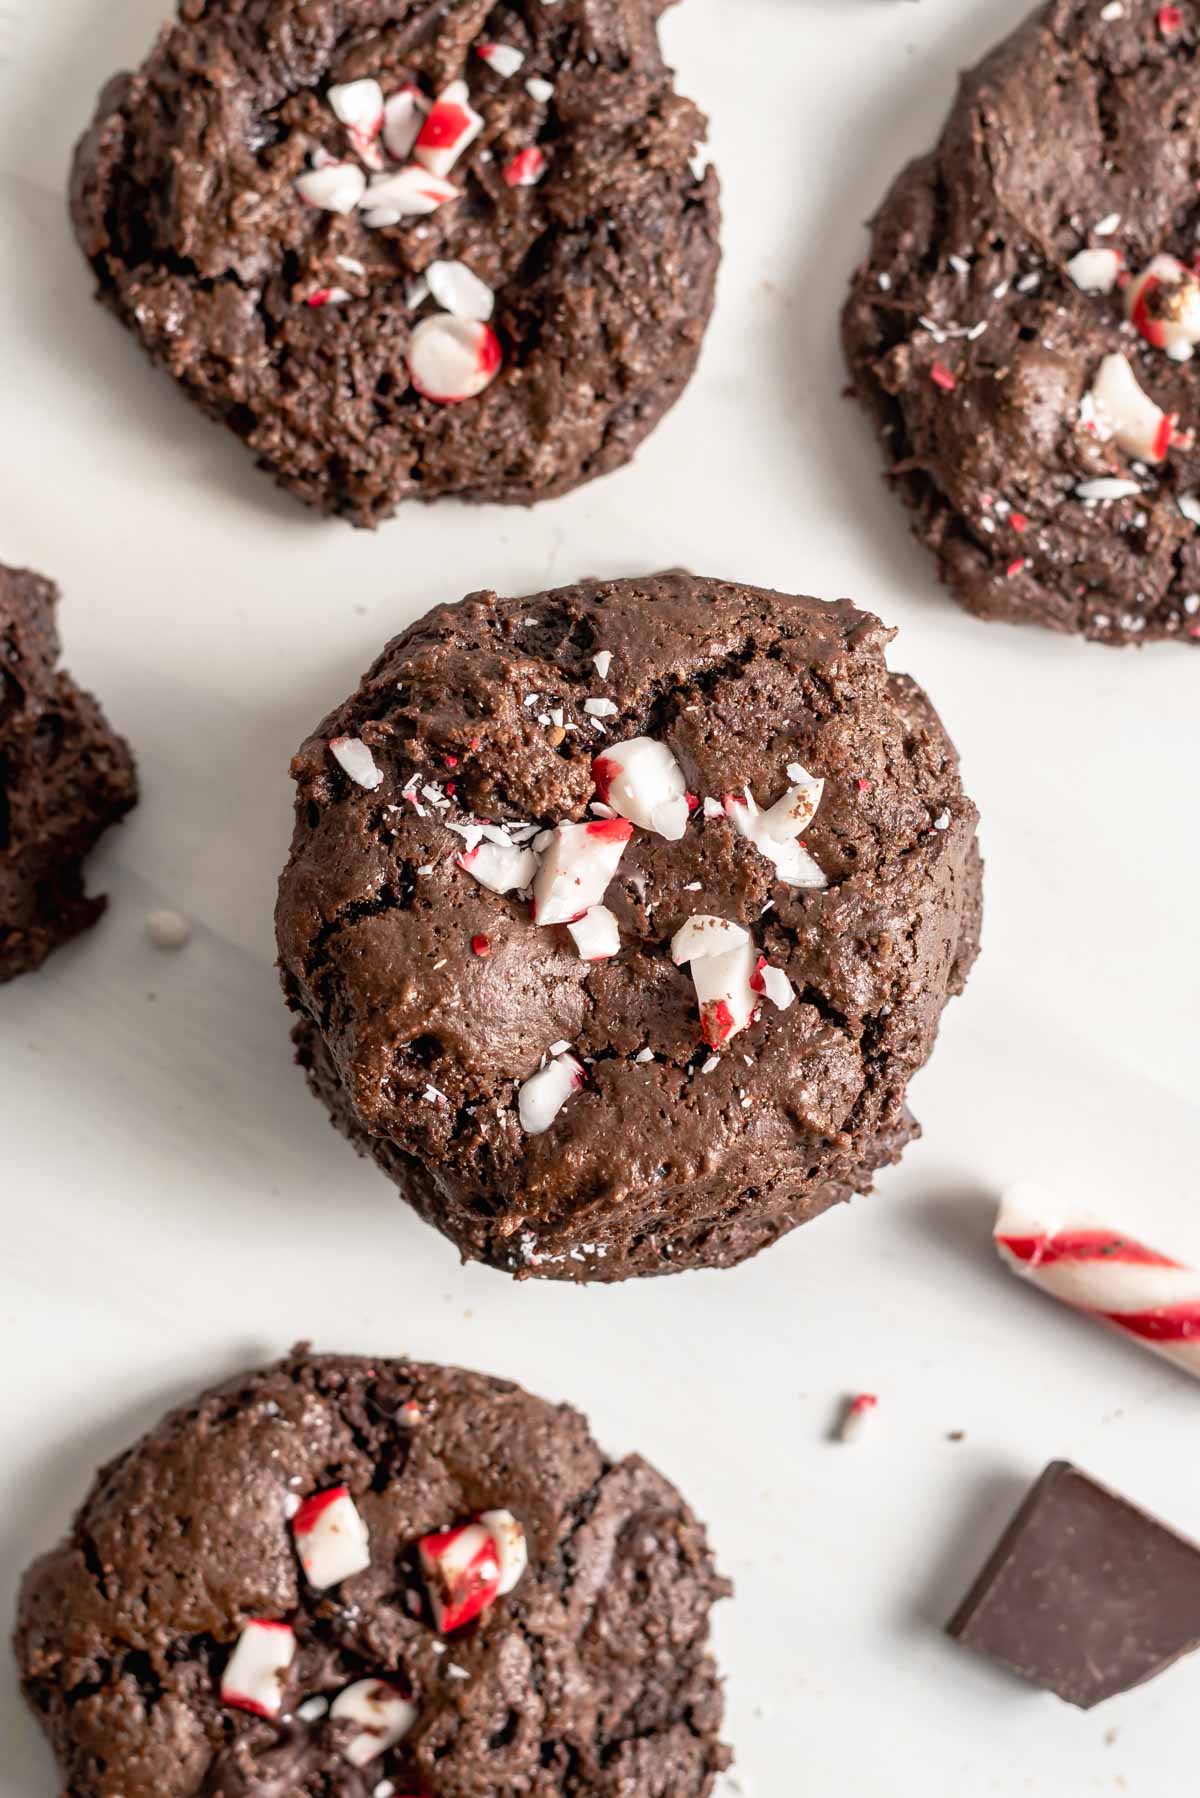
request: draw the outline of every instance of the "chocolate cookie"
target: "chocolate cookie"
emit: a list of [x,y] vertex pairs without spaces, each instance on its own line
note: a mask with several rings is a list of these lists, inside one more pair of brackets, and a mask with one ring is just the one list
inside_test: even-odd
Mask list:
[[521,600],[481,593],[435,611],[388,644],[355,693],[324,720],[295,756],[296,826],[276,912],[280,959],[301,1061],[335,1123],[465,1255],[522,1275],[601,1281],[738,1262],[858,1189],[915,1134],[904,1089],[930,1053],[945,1000],[961,988],[977,948],[980,896],[975,807],[963,795],[955,752],[921,691],[883,662],[889,631],[856,609],[673,572],[642,580],[591,582]]
[[1027,622],[1113,644],[1161,639],[1200,642],[1200,461],[1195,432],[1200,416],[1200,384],[1192,351],[1200,336],[1200,287],[1193,274],[1200,202],[1190,146],[1200,131],[1200,94],[1194,76],[1200,8],[1053,0],[965,76],[937,149],[904,170],[874,220],[870,255],[856,275],[844,317],[844,342],[856,385],[881,434],[893,482],[914,514],[914,533],[935,552],[942,577],[967,609],[984,618]]
[[309,1356],[301,1346],[286,1362],[232,1381],[168,1416],[135,1447],[100,1471],[66,1541],[31,1567],[20,1591],[16,1644],[26,1695],[50,1738],[73,1798],[519,1798],[703,1798],[729,1757],[719,1743],[722,1691],[706,1646],[710,1607],[730,1590],[715,1572],[703,1529],[673,1487],[639,1457],[607,1461],[579,1414],[482,1375],[402,1361]]
[[648,0],[370,0],[183,0],[141,71],[110,81],[75,159],[73,222],[105,301],[195,402],[241,437],[282,485],[313,506],[374,526],[407,497],[532,503],[623,465],[690,379],[711,308],[719,253],[717,178],[692,172],[705,120],[672,89]]
[[129,812],[137,798],[136,772],[128,746],[112,730],[95,700],[57,666],[60,648],[55,622],[58,589],[38,574],[0,567],[0,983],[40,966],[53,949],[95,923],[107,902],[85,893],[82,863],[105,830]]

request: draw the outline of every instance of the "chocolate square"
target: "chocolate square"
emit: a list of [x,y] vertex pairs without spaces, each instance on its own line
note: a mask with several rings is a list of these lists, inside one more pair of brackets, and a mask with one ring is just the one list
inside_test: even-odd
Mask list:
[[947,1630],[958,1641],[1002,1663],[1023,1678],[1086,1710],[1150,1679],[1200,1645],[1200,1548],[1062,1460],[1050,1463],[1027,1496]]

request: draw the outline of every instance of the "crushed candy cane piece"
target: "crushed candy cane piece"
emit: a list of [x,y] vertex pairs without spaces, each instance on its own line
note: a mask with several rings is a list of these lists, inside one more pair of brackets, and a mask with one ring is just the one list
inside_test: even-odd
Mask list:
[[395,162],[405,162],[411,154],[429,106],[417,86],[410,84],[387,97],[384,108],[383,141],[389,155]]
[[178,913],[169,909],[160,909],[149,912],[145,920],[145,926],[148,937],[156,948],[175,950],[185,947],[190,940],[192,932],[191,924]]
[[763,994],[780,1011],[786,1010],[794,1003],[796,996],[794,988],[784,971],[766,962],[765,958],[760,958],[750,984],[754,990]]
[[308,296],[306,303],[310,308],[319,309],[329,305],[339,305],[348,302],[353,296],[343,288],[335,286],[317,289]]
[[546,104],[554,95],[554,84],[540,77],[529,77],[525,83],[525,88],[530,97],[540,104]]
[[1090,393],[1095,429],[1100,438],[1112,437],[1127,454],[1155,463],[1163,461],[1170,446],[1176,416],[1164,413],[1140,386],[1125,355],[1113,352],[1102,359]]
[[352,145],[361,156],[367,156],[384,125],[384,96],[378,80],[365,78],[329,88],[326,98],[337,119],[345,126]]
[[497,1550],[500,1571],[498,1596],[506,1596],[514,1590],[526,1570],[528,1563],[528,1547],[524,1528],[508,1509],[498,1509],[481,1513],[478,1520],[491,1534]]
[[529,146],[515,154],[503,168],[503,179],[510,188],[530,187],[539,183],[547,170],[547,160],[543,151],[537,146]]
[[457,317],[481,322],[492,317],[495,301],[493,290],[464,263],[454,260],[433,260],[426,270],[428,288],[436,302],[449,313]]
[[479,396],[491,383],[500,369],[502,358],[499,341],[488,323],[438,313],[419,322],[413,329],[406,356],[413,384],[422,396],[440,404],[455,404]]
[[296,1651],[296,1637],[291,1627],[282,1621],[249,1621],[243,1628],[222,1675],[220,1693],[223,1704],[269,1719],[279,1716],[283,1702],[283,1677],[292,1664]]
[[551,834],[533,881],[533,917],[540,926],[573,922],[602,901],[633,831],[632,823],[620,818],[597,820],[583,824],[561,823]]
[[[752,842],[767,859],[773,863],[780,877],[786,884],[803,889],[824,889],[828,884],[826,877],[815,860],[798,840],[798,833],[805,825],[796,825],[792,835],[795,817],[803,815],[805,805],[811,801],[814,787],[823,787],[823,782],[814,782],[809,785],[791,789],[766,813],[760,812],[748,787],[742,795],[726,795],[723,809],[739,833]],[[787,835],[771,828],[768,821],[773,818],[786,830]]]
[[592,659],[597,673],[602,680],[607,680],[613,657],[612,652],[603,650],[594,655]]
[[730,920],[709,914],[694,914],[676,931],[671,944],[671,956],[677,967],[701,958],[727,954],[733,949],[750,943],[749,934],[743,927]]
[[353,782],[368,791],[374,791],[381,785],[384,777],[375,762],[370,748],[358,738],[340,736],[330,740],[328,746],[330,753]]
[[509,78],[517,73],[525,62],[525,54],[515,47],[504,43],[482,42],[476,46],[477,53],[493,72],[503,79]]
[[596,906],[589,909],[581,918],[569,923],[567,927],[582,960],[593,961],[611,958],[619,952],[620,940],[618,923],[614,914],[606,906]]
[[548,1130],[571,1095],[583,1087],[585,1079],[583,1067],[572,1053],[559,1053],[543,1068],[527,1079],[518,1089],[518,1116],[522,1128],[528,1135],[539,1135]]
[[403,1739],[417,1720],[418,1712],[408,1693],[400,1687],[380,1679],[365,1679],[353,1683],[338,1694],[330,1708],[330,1719],[348,1721],[361,1725],[360,1733],[351,1739],[344,1751],[345,1757],[352,1765],[362,1768]]
[[676,842],[684,836],[689,815],[685,776],[670,749],[663,743],[645,736],[610,746],[592,761],[592,775],[600,801],[639,827]]
[[459,81],[448,86],[435,102],[422,124],[413,149],[414,158],[433,174],[445,177],[464,151],[475,139],[483,128],[483,117],[469,105],[466,83]]
[[352,213],[361,203],[367,184],[366,175],[358,165],[350,162],[330,162],[319,167],[308,170],[297,177],[294,183],[295,190],[304,203],[315,208],[345,215]]
[[531,849],[508,842],[500,844],[484,839],[471,844],[456,857],[457,865],[487,889],[501,895],[516,890],[522,891],[532,885],[537,869],[537,859]]
[[299,1558],[309,1584],[316,1590],[324,1590],[370,1567],[369,1532],[347,1488],[343,1485],[321,1491],[304,1501],[292,1519],[291,1526]]
[[1195,524],[1200,524],[1200,495],[1184,493],[1177,497],[1177,507],[1182,516]]
[[373,225],[375,213],[395,214],[396,218],[428,215],[449,201],[459,197],[460,190],[443,178],[413,163],[392,173],[375,177],[365,189],[357,203],[366,213],[366,224]]
[[1111,294],[1121,273],[1123,258],[1119,251],[1108,248],[1086,248],[1081,250],[1066,263],[1065,272],[1079,290],[1085,293]]
[[1191,360],[1196,343],[1200,343],[1200,280],[1174,256],[1161,254],[1155,256],[1143,271],[1130,281],[1125,293],[1126,316],[1144,339],[1154,347],[1164,350],[1169,358],[1176,361]]
[[1080,483],[1074,489],[1076,497],[1086,502],[1105,502],[1140,495],[1142,490],[1138,482],[1117,477],[1102,477]]

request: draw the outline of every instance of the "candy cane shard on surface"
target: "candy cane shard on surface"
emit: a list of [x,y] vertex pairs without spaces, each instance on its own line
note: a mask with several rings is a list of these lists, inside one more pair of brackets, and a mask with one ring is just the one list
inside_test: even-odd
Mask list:
[[1129,1336],[1196,1377],[1200,1377],[1200,1273],[1118,1230],[1075,1212],[1064,1217],[1060,1201],[1032,1183],[1022,1182],[1004,1194],[994,1229],[996,1248],[1011,1270],[1059,1301]]
[[297,1552],[309,1583],[315,1590],[324,1590],[371,1566],[368,1530],[346,1486],[337,1486],[314,1494],[300,1505],[291,1524]]
[[360,1732],[350,1740],[344,1751],[345,1758],[356,1767],[364,1767],[402,1739],[417,1721],[418,1712],[408,1693],[389,1681],[378,1679],[364,1679],[347,1686],[333,1701],[329,1713],[331,1719],[349,1721],[362,1725]]
[[1081,419],[1102,441],[1110,437],[1129,455],[1153,463],[1163,462],[1168,452],[1177,420],[1175,415],[1165,413],[1142,389],[1127,358],[1118,352],[1102,358],[1092,387],[1085,396],[1086,410],[1081,406]]
[[222,1676],[220,1692],[223,1704],[269,1719],[276,1717],[282,1709],[284,1678],[296,1654],[296,1638],[290,1625],[280,1621],[255,1620],[244,1626]]

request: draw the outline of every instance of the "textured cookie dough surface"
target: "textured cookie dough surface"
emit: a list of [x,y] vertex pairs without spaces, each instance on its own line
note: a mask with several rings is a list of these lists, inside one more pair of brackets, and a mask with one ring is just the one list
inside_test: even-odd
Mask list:
[[[1200,213],[1196,143],[1200,137],[1200,95],[1195,64],[1200,7],[1161,7],[1139,0],[1113,10],[1097,0],[1053,0],[964,77],[938,147],[903,171],[874,220],[870,254],[856,275],[844,318],[844,342],[856,385],[880,432],[893,483],[914,514],[913,531],[935,554],[942,577],[967,609],[984,618],[1032,623],[1114,644],[1161,639],[1200,641],[1200,453],[1200,380],[1195,359],[1174,360],[1127,319],[1129,284],[1162,254],[1178,258],[1185,277],[1195,255]],[[1103,362],[1121,355],[1165,431],[1147,455],[1128,445],[1094,398]],[[1194,313],[1200,294],[1189,279],[1177,293]]]
[[53,949],[96,922],[106,902],[85,892],[82,863],[104,831],[129,811],[138,797],[134,765],[126,743],[112,731],[95,700],[58,667],[60,648],[55,621],[58,593],[53,584],[33,573],[0,566],[0,983],[40,966]]
[[[77,153],[72,192],[73,224],[104,301],[196,403],[235,432],[282,485],[313,506],[373,526],[406,497],[531,503],[622,465],[685,387],[712,307],[718,252],[717,178],[692,172],[705,121],[673,88],[646,0],[185,0],[140,71],[110,81]],[[376,81],[387,99],[414,88],[422,108],[460,81],[482,123],[445,174],[453,196],[420,216],[354,197],[364,177],[377,187],[421,150],[392,155],[395,133],[356,143],[330,105],[329,91]],[[484,391],[450,405],[423,396],[408,378],[415,328],[446,317],[445,302],[467,310],[453,325],[496,372]],[[343,212],[303,202],[296,187],[323,166]],[[447,265],[462,265],[495,297],[488,324],[477,284],[437,280]]]
[[[710,1607],[729,1590],[715,1572],[703,1530],[674,1488],[639,1457],[608,1462],[578,1414],[481,1375],[407,1362],[309,1356],[301,1349],[283,1364],[234,1380],[168,1416],[138,1444],[101,1471],[65,1542],[30,1568],[21,1590],[16,1643],[25,1692],[52,1742],[71,1798],[365,1798],[378,1791],[442,1798],[704,1798],[728,1756],[719,1743],[722,1691],[706,1647]],[[513,1513],[529,1559],[514,1587],[461,1630],[439,1637],[416,1564],[416,1543],[450,1524],[499,1507]],[[319,1592],[308,1583],[291,1536],[295,1503],[343,1484],[367,1534],[369,1566]],[[262,1718],[222,1701],[222,1687],[241,1631],[264,1618],[291,1627],[296,1647],[278,1693],[279,1716]],[[407,1735],[360,1766],[351,1759],[358,1730],[338,1715],[337,1694],[364,1679],[382,1679],[406,1695],[415,1711]]]
[[[828,604],[675,572],[639,580],[588,583],[519,600],[483,593],[435,610],[388,645],[354,694],[322,722],[295,757],[296,826],[277,906],[278,944],[301,1062],[338,1128],[393,1179],[406,1199],[468,1256],[525,1276],[608,1280],[739,1262],[870,1181],[914,1134],[905,1087],[930,1053],[945,1000],[961,988],[977,949],[980,897],[975,808],[963,793],[954,749],[920,689],[884,665],[888,630],[847,602]],[[597,815],[593,758],[639,736],[668,748],[694,807],[678,840],[634,829],[603,900],[620,934],[615,955],[583,961],[568,929],[538,925],[522,892],[491,892],[459,864],[471,821],[505,822],[520,836]],[[791,984],[790,1009],[766,1001],[727,1043],[704,1043],[693,974],[671,958],[674,934],[695,914],[735,925]],[[764,811],[787,791],[794,763],[826,783],[805,843],[823,887],[795,888],[730,820],[746,790]],[[527,1085],[543,1063],[569,1050],[583,1081],[540,1131],[525,1128]],[[329,743],[358,742],[370,788],[349,777]]]

